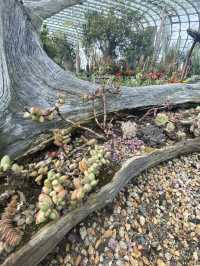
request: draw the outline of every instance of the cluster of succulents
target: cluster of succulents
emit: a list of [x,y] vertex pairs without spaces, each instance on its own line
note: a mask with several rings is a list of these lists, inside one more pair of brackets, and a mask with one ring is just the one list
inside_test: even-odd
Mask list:
[[177,130],[176,136],[178,140],[184,140],[186,137],[187,136],[185,132],[180,130],[178,132]]
[[137,130],[137,125],[136,123],[131,121],[126,121],[128,122],[123,122],[121,123],[121,127],[123,135],[123,138],[126,139],[130,139],[136,136]]
[[195,137],[199,137],[200,135],[200,114],[198,114],[195,119],[194,119],[190,128],[190,130],[194,135]]
[[98,182],[97,176],[98,176],[102,167],[102,166],[107,165],[110,163],[110,153],[106,151],[104,147],[103,146],[95,145],[95,148],[90,150],[90,156],[89,158],[85,158],[80,162],[79,163],[79,168],[82,173],[85,176],[74,179],[74,184],[75,190],[72,192],[71,197],[71,202],[72,204],[77,202],[84,198],[86,194],[90,192],[93,188],[97,186]]
[[38,206],[39,210],[37,214],[36,215],[36,224],[39,224],[44,222],[48,220],[49,219],[54,220],[59,218],[59,211],[62,210],[66,203],[66,191],[64,187],[64,185],[69,176],[62,175],[64,176],[59,175],[61,174],[56,173],[52,170],[48,172],[47,179],[45,179],[43,189],[42,187],[42,192],[39,197],[39,201]]
[[171,122],[168,122],[165,129],[168,133],[174,132],[176,127],[175,128],[175,124]]
[[10,157],[7,155],[6,155],[3,157],[2,158],[0,162],[0,172],[5,172],[9,170],[10,170],[17,174],[21,172],[23,169],[23,167],[18,165],[18,164],[12,162]]
[[169,121],[169,120],[168,116],[164,113],[161,113],[157,114],[157,115],[154,121],[157,126],[165,126]]
[[56,129],[53,131],[54,143],[55,145],[59,147],[64,147],[70,143],[71,141],[71,135],[67,129]]
[[167,114],[163,113],[159,113],[156,117],[154,121],[156,125],[156,126],[161,127],[163,127],[166,132],[169,133],[169,134],[174,132],[176,128],[175,124],[169,120],[169,118]]
[[48,168],[49,168],[47,164],[31,165],[33,164],[29,165],[30,169],[30,173],[29,175],[34,178],[35,178],[35,182],[39,185],[41,185],[42,180],[46,177],[48,172]]
[[34,121],[38,122],[43,123],[46,121],[50,121],[54,119],[55,113],[55,111],[49,110],[44,110],[38,107],[31,107],[29,110],[24,113],[24,118],[28,118],[33,120]]
[[54,207],[51,197],[43,193],[39,195],[39,200],[38,204],[39,210],[36,215],[36,224],[40,224],[45,222],[50,219],[53,220],[55,220],[59,218],[59,214],[57,210]]

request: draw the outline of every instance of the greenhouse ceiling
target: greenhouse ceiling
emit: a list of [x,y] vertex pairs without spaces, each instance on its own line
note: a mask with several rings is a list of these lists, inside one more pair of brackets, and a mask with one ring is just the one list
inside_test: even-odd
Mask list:
[[130,8],[133,10],[137,10],[142,15],[141,27],[146,27],[151,26],[156,27],[157,31],[164,31],[167,45],[178,45],[181,50],[184,51],[188,49],[191,44],[191,39],[187,34],[187,29],[190,28],[194,30],[200,30],[200,0],[115,0],[117,1],[109,0],[86,0],[81,4],[79,4],[62,11],[45,21],[51,33],[58,30],[66,32],[68,38],[73,44],[77,44],[77,40],[81,39],[82,31],[82,26],[85,20],[84,17],[85,12],[90,11],[102,11],[106,12],[114,7],[120,12],[126,8]]

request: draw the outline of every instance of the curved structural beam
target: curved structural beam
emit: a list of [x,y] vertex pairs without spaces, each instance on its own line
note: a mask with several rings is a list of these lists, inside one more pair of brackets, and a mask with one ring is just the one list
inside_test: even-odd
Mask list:
[[[171,45],[177,44],[180,49],[182,53],[186,50],[187,45],[190,40],[187,35],[186,32],[192,22],[196,22],[196,30],[200,29],[200,12],[198,4],[198,0],[181,0],[183,1],[175,0],[126,0],[126,6],[134,10],[139,10],[144,16],[144,27],[149,25],[153,26],[158,27],[162,18],[161,19],[161,15],[163,8],[166,8],[166,14],[168,18],[168,22],[165,24],[170,26],[168,35],[169,39]],[[102,10],[106,11],[113,7],[119,7],[124,5],[123,2],[120,2],[108,0],[85,0],[83,6],[77,5],[68,9],[63,10],[62,12],[48,19],[46,22],[49,27],[50,31],[55,31],[59,29],[69,34],[72,43],[76,43],[77,37],[73,29],[73,25],[70,30],[69,27],[65,28],[62,22],[66,20],[82,24],[84,23],[84,13],[88,10]],[[82,29],[78,27],[81,35]],[[193,21],[194,14],[196,21]]]

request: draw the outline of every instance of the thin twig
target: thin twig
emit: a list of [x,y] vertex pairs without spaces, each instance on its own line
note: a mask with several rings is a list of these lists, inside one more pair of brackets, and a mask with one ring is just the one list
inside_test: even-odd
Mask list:
[[169,111],[172,106],[173,105],[168,102],[166,102],[163,106],[157,107],[152,108],[147,111],[139,120],[141,122],[143,120],[153,112],[154,117],[155,117],[158,111],[161,110],[165,110],[168,109]]
[[106,92],[104,87],[102,91],[102,96],[103,108],[104,118],[103,125],[104,131],[106,129],[107,115],[107,109],[106,96]]
[[139,120],[141,122],[143,120],[153,112],[154,116],[155,116],[155,115],[158,110],[158,108],[151,108],[153,109],[149,109]]
[[104,131],[104,129],[101,125],[97,117],[95,106],[95,98],[92,99],[93,109],[93,113],[96,124],[98,125],[100,129]]
[[73,149],[69,154],[66,155],[69,157],[70,157],[77,152],[78,152],[82,150],[87,147],[88,147],[88,144],[86,143],[84,144],[83,145]]
[[97,133],[91,129],[80,125],[81,124],[78,124],[69,119],[64,118],[62,114],[61,115],[60,111],[58,107],[55,107],[55,109],[59,117],[64,121],[73,125],[74,127],[82,129],[91,133],[97,137],[99,139],[106,140],[106,138],[102,135]]

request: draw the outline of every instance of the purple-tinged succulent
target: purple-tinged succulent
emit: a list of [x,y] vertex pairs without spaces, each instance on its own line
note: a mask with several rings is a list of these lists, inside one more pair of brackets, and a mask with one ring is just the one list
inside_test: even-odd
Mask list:
[[111,157],[112,161],[120,161],[124,159],[126,159],[130,157],[136,152],[144,145],[143,141],[136,138],[128,139],[124,139],[121,137],[114,137],[104,144],[104,146],[110,153],[111,151]]

